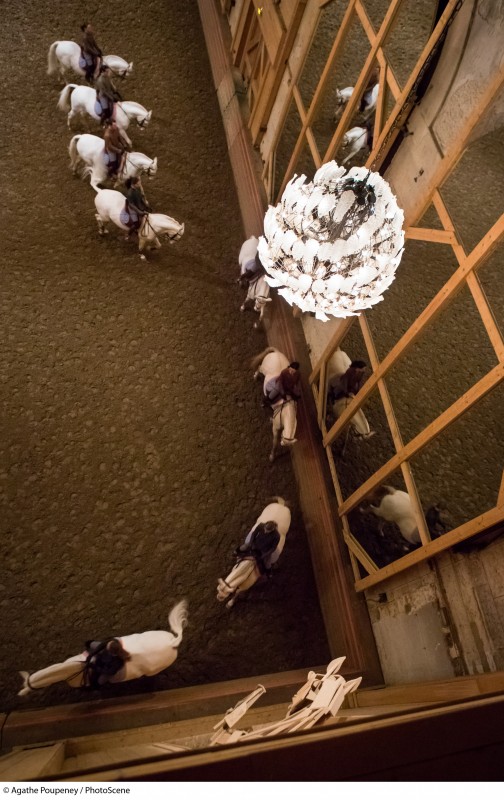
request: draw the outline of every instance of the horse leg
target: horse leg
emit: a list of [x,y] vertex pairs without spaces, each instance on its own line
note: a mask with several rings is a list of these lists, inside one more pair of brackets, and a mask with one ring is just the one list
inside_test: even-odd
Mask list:
[[96,170],[93,169],[90,175],[90,184],[97,192],[101,188],[100,184],[101,182],[99,179],[100,177]]
[[146,239],[139,234],[139,251],[141,260],[145,261],[146,260],[146,256],[143,252],[144,248],[147,243],[147,239]]
[[259,319],[255,322],[253,327],[257,330],[261,329],[264,325],[264,317],[266,305],[267,304],[263,303],[260,308],[259,313]]
[[70,109],[70,112],[68,113],[67,120],[67,125],[70,130],[71,127],[71,121],[76,114],[76,112],[74,109]]
[[101,217],[98,213],[95,214],[95,218],[97,221],[98,225],[99,235],[103,235],[108,233],[107,228],[106,230],[104,222]]
[[273,438],[272,449],[269,456],[269,461],[272,463],[275,459],[278,446],[279,437],[280,431],[273,428]]

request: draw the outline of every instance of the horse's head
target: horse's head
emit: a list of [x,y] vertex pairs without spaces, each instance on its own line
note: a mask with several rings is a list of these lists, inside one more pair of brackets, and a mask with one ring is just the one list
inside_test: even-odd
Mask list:
[[179,228],[177,232],[173,234],[172,232],[168,231],[167,230],[166,235],[168,235],[170,242],[172,243],[179,240],[183,235],[185,230],[185,225],[186,224],[182,223]]
[[272,302],[272,298],[268,297],[264,297],[262,296],[255,299],[254,308],[256,312],[260,313],[261,311],[267,303]]
[[282,446],[287,447],[294,445],[297,441],[295,437],[297,423],[296,402],[291,398],[286,401],[281,401],[278,405],[274,406],[274,410],[272,422],[274,434],[281,431],[281,437],[280,441]]
[[145,171],[145,174],[150,178],[152,178],[157,172],[157,157],[155,157],[152,161],[151,163]]
[[225,579],[219,579],[217,587],[217,600],[221,602],[228,599],[228,607],[232,606],[234,602],[234,596],[240,592],[245,591],[258,581],[260,574],[255,558],[251,557],[245,557],[238,561]]
[[150,110],[146,115],[145,117],[138,119],[137,118],[137,123],[140,128],[145,128],[148,124],[150,121],[152,114],[152,110]]

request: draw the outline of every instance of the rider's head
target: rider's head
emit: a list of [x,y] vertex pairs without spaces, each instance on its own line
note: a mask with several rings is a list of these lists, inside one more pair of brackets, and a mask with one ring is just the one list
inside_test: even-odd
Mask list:
[[92,32],[93,28],[92,29],[92,24],[89,22],[85,22],[85,23],[81,25],[81,30],[84,32],[88,31]]
[[126,182],[126,186],[128,189],[133,187],[139,184],[140,180],[138,176],[133,176],[129,178],[128,178]]
[[363,371],[366,369],[367,365],[365,361],[361,360],[354,360],[353,362],[352,360],[350,367],[358,370]]
[[277,530],[277,523],[274,521],[269,521],[264,524],[264,532],[267,533],[271,533]]
[[295,371],[299,370],[300,365],[299,362],[295,361],[294,361],[289,364],[288,369]]

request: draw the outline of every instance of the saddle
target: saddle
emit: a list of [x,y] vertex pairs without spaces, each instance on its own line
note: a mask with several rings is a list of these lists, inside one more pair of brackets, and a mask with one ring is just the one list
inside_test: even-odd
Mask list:
[[260,524],[255,531],[249,544],[239,546],[236,551],[237,556],[242,559],[252,556],[255,559],[261,575],[267,574],[267,570],[264,561],[268,556],[275,551],[280,541],[280,535],[277,529],[270,531],[264,530],[264,525]]

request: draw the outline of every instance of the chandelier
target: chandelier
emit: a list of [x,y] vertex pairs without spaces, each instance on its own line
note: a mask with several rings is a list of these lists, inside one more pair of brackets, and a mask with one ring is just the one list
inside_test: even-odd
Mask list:
[[383,300],[383,293],[392,283],[402,255],[404,240],[403,224],[404,216],[388,184],[379,174],[362,167],[354,167],[348,171],[333,161],[323,165],[315,174],[313,182],[307,182],[306,176],[295,176],[286,186],[280,202],[276,207],[270,206],[264,218],[264,235],[259,238],[258,254],[267,273],[266,280],[289,304],[298,306],[303,312],[314,312],[317,319],[327,322],[329,314],[335,317],[355,316]]

